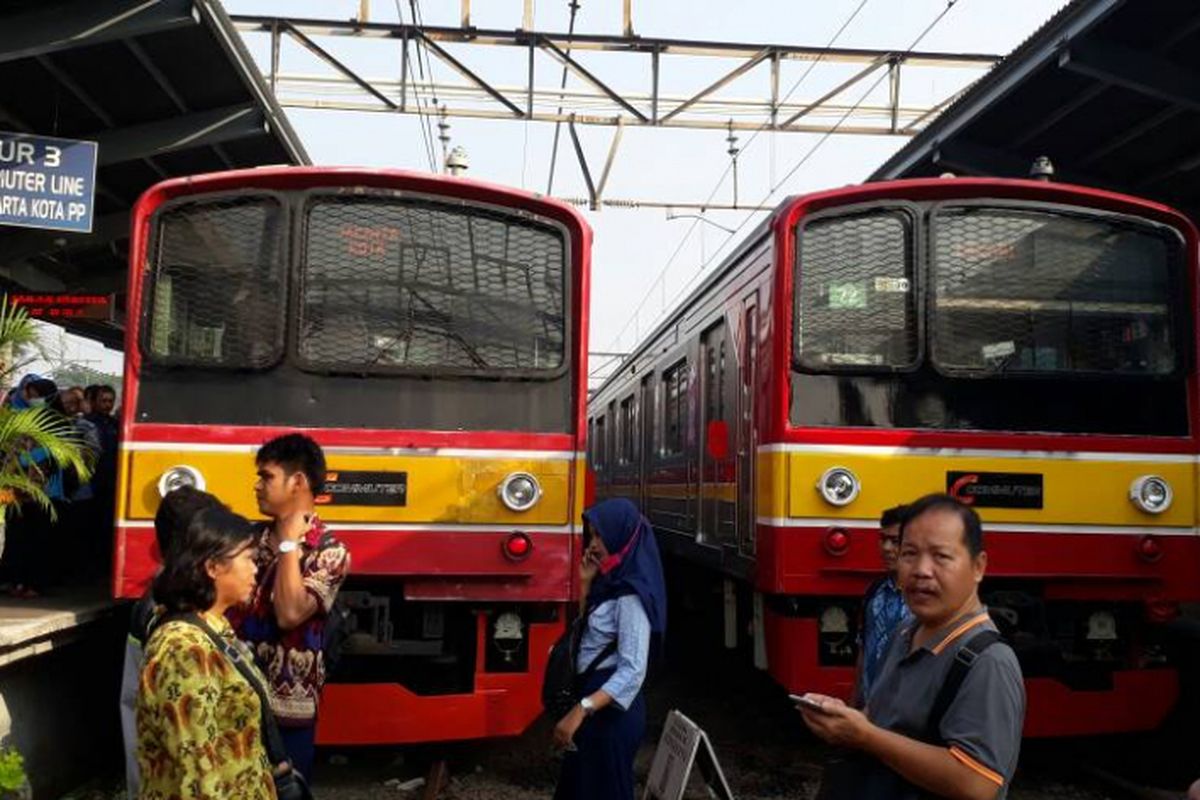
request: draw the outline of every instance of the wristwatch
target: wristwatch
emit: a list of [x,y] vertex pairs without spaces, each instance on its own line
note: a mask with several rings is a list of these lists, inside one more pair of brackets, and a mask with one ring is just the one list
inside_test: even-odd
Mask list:
[[280,542],[277,548],[277,552],[282,555],[295,551],[299,548],[299,542],[292,540],[285,540]]
[[590,697],[584,697],[580,700],[579,704],[582,708],[587,716],[591,716],[596,710],[596,706]]

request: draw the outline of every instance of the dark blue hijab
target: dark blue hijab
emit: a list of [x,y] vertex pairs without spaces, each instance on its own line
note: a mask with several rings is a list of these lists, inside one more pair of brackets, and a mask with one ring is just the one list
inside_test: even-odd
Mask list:
[[587,600],[589,609],[605,601],[634,593],[641,601],[654,635],[665,633],[667,614],[666,593],[661,561],[652,526],[631,501],[619,497],[599,502],[582,514],[593,535],[599,535],[611,557],[620,561],[606,573],[598,574],[592,583]]

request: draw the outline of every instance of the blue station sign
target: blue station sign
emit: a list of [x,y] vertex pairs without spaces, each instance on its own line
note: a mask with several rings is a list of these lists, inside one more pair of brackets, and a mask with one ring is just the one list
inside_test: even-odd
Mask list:
[[97,150],[97,143],[0,131],[0,224],[85,233],[92,231]]

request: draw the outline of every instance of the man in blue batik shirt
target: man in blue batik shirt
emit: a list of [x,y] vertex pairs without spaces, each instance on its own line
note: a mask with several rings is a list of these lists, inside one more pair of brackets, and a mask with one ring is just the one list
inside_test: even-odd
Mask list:
[[894,633],[911,615],[896,580],[897,560],[900,538],[900,526],[906,511],[906,506],[896,506],[883,512],[880,522],[880,551],[886,573],[871,584],[865,593],[860,631],[860,647],[854,701],[857,707],[863,706],[883,664]]

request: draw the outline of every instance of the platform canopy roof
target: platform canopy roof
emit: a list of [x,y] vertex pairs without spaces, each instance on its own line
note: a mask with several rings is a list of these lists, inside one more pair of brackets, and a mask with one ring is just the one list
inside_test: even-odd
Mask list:
[[1074,0],[968,90],[938,118],[872,175],[872,180],[928,176],[944,173],[1013,177],[1025,177],[1037,156],[1049,156],[1056,169],[1056,180],[1105,188],[1164,201],[1197,217],[1200,210],[1200,4],[1192,0]]
[[117,294],[118,319],[111,323],[72,321],[69,328],[112,345],[120,345],[131,207],[145,189],[164,178],[259,165],[308,163],[307,154],[217,0],[8,0],[0,11],[0,130],[98,142],[94,227],[90,235],[0,226],[0,283],[7,290]]

